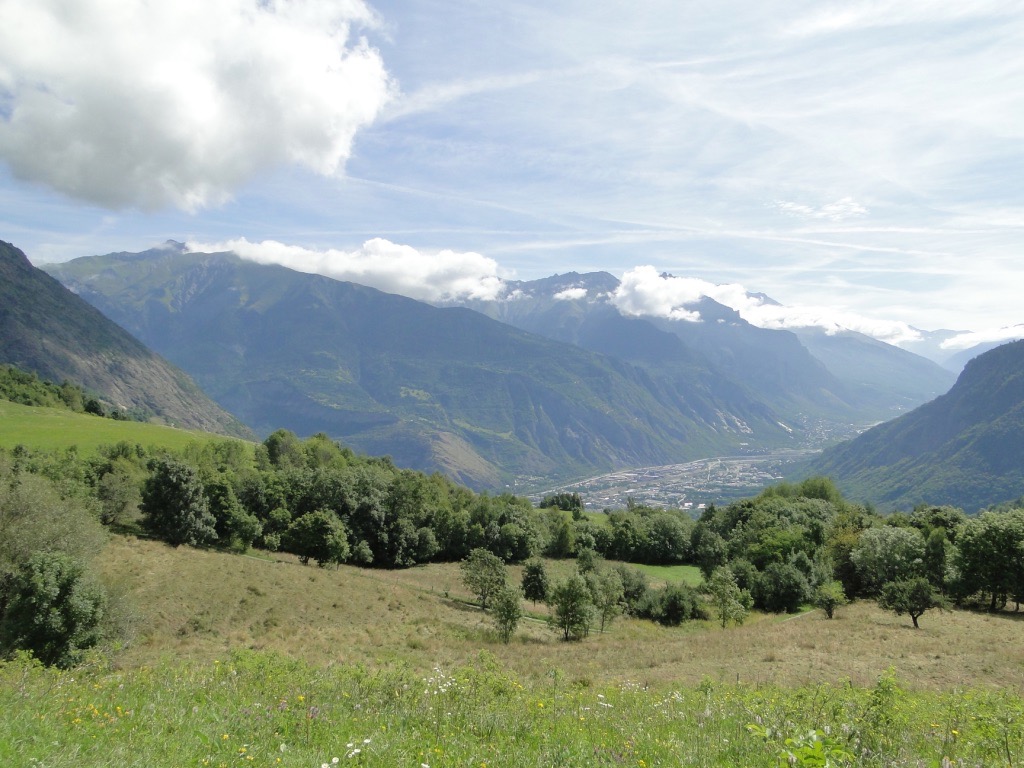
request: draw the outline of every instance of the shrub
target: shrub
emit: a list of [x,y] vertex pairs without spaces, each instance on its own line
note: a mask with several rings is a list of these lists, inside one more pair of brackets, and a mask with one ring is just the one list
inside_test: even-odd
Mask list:
[[83,565],[66,554],[49,552],[35,554],[22,565],[9,588],[7,605],[0,626],[0,644],[6,651],[29,650],[43,663],[66,668],[79,663],[85,650],[97,645],[102,636],[101,627],[106,600],[102,589],[87,576]]
[[786,563],[772,563],[767,567],[758,580],[754,594],[756,607],[769,612],[780,613],[795,613],[807,597],[809,589],[806,578],[796,566]]

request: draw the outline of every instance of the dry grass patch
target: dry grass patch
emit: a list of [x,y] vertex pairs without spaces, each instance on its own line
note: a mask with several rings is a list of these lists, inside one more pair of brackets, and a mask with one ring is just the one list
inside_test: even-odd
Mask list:
[[[542,620],[524,621],[509,646],[497,642],[488,616],[461,601],[471,597],[462,586],[458,564],[439,564],[399,571],[302,566],[287,556],[266,559],[171,547],[157,542],[116,536],[100,558],[107,579],[119,582],[139,614],[137,641],[120,658],[124,665],[148,664],[164,657],[219,658],[233,648],[270,649],[318,664],[363,662],[371,665],[401,663],[419,671],[460,666],[485,649],[523,680],[541,680],[557,669],[574,681],[599,683],[626,680],[657,685],[694,684],[707,677],[721,681],[796,685],[849,680],[855,685],[871,685],[891,666],[906,687],[943,690],[964,686],[1024,688],[1024,651],[1020,644],[1021,620],[1011,614],[929,611],[921,620],[922,628],[914,631],[908,619],[879,610],[873,603],[861,602],[841,609],[830,622],[819,611],[792,617],[753,615],[744,625],[723,630],[713,623],[693,622],[672,630],[644,621],[618,619],[604,635],[593,634],[581,644],[563,644]],[[512,569],[510,580],[518,580],[518,569]]]

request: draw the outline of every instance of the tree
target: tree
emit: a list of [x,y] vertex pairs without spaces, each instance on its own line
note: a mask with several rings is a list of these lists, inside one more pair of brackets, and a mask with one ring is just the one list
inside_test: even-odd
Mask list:
[[990,597],[989,609],[994,611],[1004,606],[1010,597],[1019,595],[1021,586],[1024,582],[1024,510],[1019,509],[1006,512],[985,512],[975,518],[969,519],[958,531],[954,561],[959,574],[959,590],[965,597],[976,592],[987,593]]
[[775,613],[792,613],[797,612],[807,596],[809,589],[805,576],[796,566],[788,563],[771,563],[763,572],[757,582],[755,603],[760,609]]
[[122,525],[128,522],[138,514],[139,505],[141,501],[139,469],[132,463],[122,458],[112,460],[109,470],[100,477],[97,488],[97,495],[101,504],[100,521],[106,525]]
[[918,617],[931,608],[941,607],[941,603],[938,599],[933,588],[928,579],[921,576],[888,583],[883,586],[878,602],[881,607],[888,610],[893,610],[898,616],[907,613],[911,617],[914,628],[919,628]]
[[622,580],[616,571],[608,568],[602,568],[588,575],[587,579],[599,623],[599,630],[603,633],[605,629],[620,612],[624,596],[624,590]]
[[517,588],[505,586],[495,593],[492,600],[492,617],[499,636],[503,643],[509,643],[523,614],[521,603],[523,596],[522,592]]
[[711,597],[712,603],[719,612],[722,628],[726,627],[730,620],[738,624],[743,622],[748,614],[752,602],[749,592],[740,589],[734,576],[728,566],[720,566],[713,571],[710,578],[705,582],[705,590]]
[[481,608],[486,611],[489,600],[501,590],[506,587],[507,578],[505,564],[500,558],[483,548],[474,548],[461,563],[460,568],[465,586],[478,598]]
[[590,573],[596,570],[600,559],[600,557],[594,548],[579,548],[577,556],[577,570],[582,574]]
[[847,604],[848,600],[843,589],[842,583],[838,581],[831,581],[820,584],[814,591],[813,598],[815,606],[823,610],[828,619],[832,619],[836,608]]
[[866,593],[872,595],[878,594],[885,583],[904,580],[920,575],[925,551],[925,541],[919,530],[912,528],[883,526],[864,530],[850,556]]
[[156,461],[152,474],[145,482],[142,497],[142,509],[145,527],[157,536],[173,546],[185,544],[192,546],[201,546],[209,544],[216,540],[215,519],[210,510],[198,472],[191,466],[175,459],[165,458]]
[[339,564],[345,562],[350,554],[347,528],[332,510],[320,509],[302,516],[293,521],[285,533],[282,544],[285,550],[297,555],[302,563],[306,564],[313,558],[321,568],[330,563]]
[[710,577],[714,570],[726,562],[728,552],[725,540],[702,520],[695,525],[691,537],[691,547],[693,558],[706,579]]
[[66,554],[53,552],[39,552],[22,565],[10,586],[7,605],[0,623],[0,646],[7,650],[30,650],[42,663],[67,668],[81,661],[84,651],[98,644],[102,636],[101,627],[106,601],[103,590],[87,576],[83,565]]
[[205,484],[204,489],[209,505],[210,511],[215,520],[215,529],[219,544],[244,553],[262,533],[262,525],[258,519],[242,507],[231,484],[225,476],[219,476]]
[[543,561],[536,559],[526,563],[523,569],[521,586],[524,596],[535,604],[547,600],[550,587],[548,576]]
[[633,615],[637,614],[638,609],[645,599],[649,591],[646,575],[638,569],[619,563],[614,567],[623,585],[623,601],[628,612]]
[[593,607],[590,592],[584,578],[577,574],[555,585],[551,592],[552,613],[548,622],[556,632],[561,632],[564,641],[578,641],[588,635],[593,613]]

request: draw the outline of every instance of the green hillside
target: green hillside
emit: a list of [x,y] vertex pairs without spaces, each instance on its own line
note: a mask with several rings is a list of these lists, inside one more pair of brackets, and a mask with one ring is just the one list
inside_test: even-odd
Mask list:
[[99,446],[109,446],[121,442],[160,447],[177,452],[193,442],[225,441],[225,436],[194,430],[186,430],[155,424],[113,420],[57,408],[30,407],[0,399],[0,448],[12,449],[20,445],[43,451],[60,450],[74,447],[84,456],[93,455]]
[[731,420],[713,395],[689,396],[685,387],[670,386],[635,365],[512,328],[465,308],[439,308],[365,287],[242,260],[233,254],[186,253],[172,247],[138,254],[115,254],[81,259],[47,268],[76,292],[190,374],[222,405],[264,435],[281,426],[304,436],[319,431],[369,454],[390,454],[399,465],[440,472],[476,488],[502,488],[516,480],[521,488],[545,478],[581,476],[616,467],[660,464],[740,449],[741,444],[773,444],[792,441],[790,435],[764,413]]
[[109,407],[163,423],[242,437],[253,437],[248,428],[210,400],[187,375],[148,349],[139,341],[44,272],[32,266],[24,254],[11,244],[0,241],[0,363],[7,363],[55,382],[74,381],[106,402]]
[[828,450],[808,466],[807,473],[830,475],[847,494],[874,502],[886,509],[909,508],[921,503],[953,505],[971,511],[1024,495],[1024,479],[1019,460],[1024,451],[1024,342],[1009,342],[970,361],[949,393],[899,418],[873,428],[857,438]]

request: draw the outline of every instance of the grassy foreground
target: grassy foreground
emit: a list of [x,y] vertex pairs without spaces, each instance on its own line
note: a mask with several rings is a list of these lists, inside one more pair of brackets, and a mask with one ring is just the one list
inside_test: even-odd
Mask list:
[[700,766],[859,765],[876,766],[1017,765],[1024,761],[1024,655],[1017,616],[928,612],[916,632],[907,621],[862,602],[842,609],[831,622],[816,611],[795,617],[754,616],[747,624],[726,630],[697,621],[673,630],[623,618],[579,644],[562,644],[540,619],[523,622],[509,646],[497,642],[486,615],[466,603],[456,564],[443,564],[397,571],[305,567],[286,556],[243,556],[181,548],[130,537],[113,537],[97,563],[108,581],[136,607],[136,636],[128,648],[113,658],[67,672],[45,669],[22,658],[0,665],[0,766],[302,766],[441,766]]
[[239,651],[225,659],[123,671],[83,670],[62,673],[19,661],[0,665],[0,759],[5,765],[74,766],[315,766],[337,764],[357,766],[624,766],[925,765],[1014,765],[1024,758],[1022,699],[1008,693],[969,691],[945,694],[907,693],[887,676],[869,689],[825,685],[790,688],[705,683],[695,687],[646,687],[634,682],[588,686],[573,684],[558,674],[524,686],[483,652],[472,664],[422,675],[402,666],[372,668],[360,665],[317,667],[266,652]]

